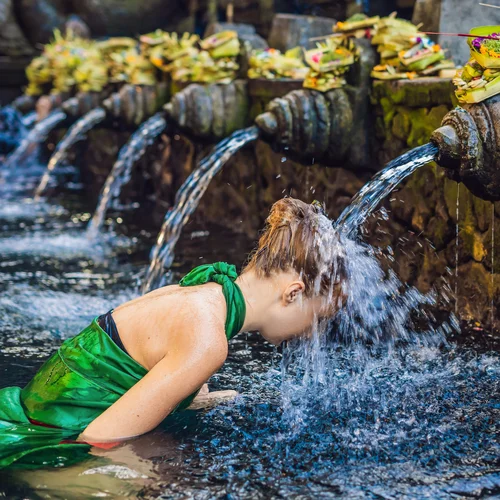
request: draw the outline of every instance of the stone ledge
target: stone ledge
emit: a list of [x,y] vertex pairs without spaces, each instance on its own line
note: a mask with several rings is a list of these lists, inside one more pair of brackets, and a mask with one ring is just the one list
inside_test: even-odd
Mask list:
[[375,104],[383,98],[387,98],[394,104],[399,104],[411,107],[431,107],[441,105],[447,105],[451,107],[455,105],[455,101],[451,79],[447,78],[433,77],[426,77],[410,80],[374,80],[372,88],[372,100]]

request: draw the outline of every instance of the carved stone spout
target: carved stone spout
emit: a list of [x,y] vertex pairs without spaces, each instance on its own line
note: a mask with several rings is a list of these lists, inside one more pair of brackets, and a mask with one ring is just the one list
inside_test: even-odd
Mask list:
[[199,138],[209,138],[215,140],[222,139],[236,130],[245,127],[248,122],[248,115],[249,103],[246,81],[236,81],[229,84],[216,84],[208,85],[192,84],[174,95],[170,102],[164,108],[168,116],[175,121],[178,126],[189,134]]
[[36,109],[38,120],[41,120],[48,116],[52,111],[61,107],[63,103],[67,101],[69,97],[69,93],[63,92],[65,93],[56,93],[52,94],[44,95],[39,98],[36,103]]
[[500,96],[495,96],[479,104],[467,105],[453,110],[444,117],[441,127],[434,132],[431,139],[439,148],[438,164],[445,168],[449,177],[459,182],[463,182],[474,195],[486,200],[496,201],[500,200]]
[[324,164],[334,166],[347,164],[352,167],[370,168],[373,164],[370,149],[370,119],[369,104],[370,72],[375,62],[375,54],[368,40],[356,40],[360,55],[358,61],[349,72],[347,85],[343,88],[331,90],[325,93],[305,89],[292,91],[283,97],[273,99],[269,104],[266,112],[256,117],[255,122],[262,132],[264,137],[277,147],[286,149],[302,159],[320,161]]
[[161,109],[167,100],[168,90],[166,83],[160,83],[153,86],[126,85],[121,88],[119,92],[113,94],[102,103],[103,107],[107,110],[112,117],[121,119],[127,124],[137,126],[145,120]]
[[342,89],[335,89],[323,94],[319,92],[307,90],[295,90],[280,98],[275,99],[268,105],[268,111],[258,116],[255,121],[267,139],[292,152],[304,158],[335,159],[340,163],[344,161],[351,144],[350,138],[353,126],[352,108],[347,95]]
[[17,98],[11,103],[11,107],[17,109],[21,114],[25,114],[35,110],[36,107],[37,97],[28,95],[22,95]]
[[65,101],[61,106],[62,110],[68,115],[77,118],[87,113],[91,110],[99,106],[109,94],[109,92],[79,92],[77,95]]

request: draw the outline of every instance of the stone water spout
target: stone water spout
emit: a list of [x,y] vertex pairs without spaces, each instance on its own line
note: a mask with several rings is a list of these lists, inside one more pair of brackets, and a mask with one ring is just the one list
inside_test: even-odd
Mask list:
[[369,121],[369,105],[370,71],[375,63],[375,53],[367,40],[356,40],[360,53],[359,60],[348,76],[348,84],[344,88],[334,89],[324,93],[307,89],[295,90],[282,97],[274,99],[270,102],[265,113],[257,116],[255,121],[265,139],[280,148],[284,148],[303,159],[321,161],[328,165],[348,164],[353,167],[369,167],[371,163],[369,140],[371,127]]
[[71,99],[69,93],[56,93],[39,96],[35,96],[24,94],[18,97],[11,102],[10,107],[15,109],[23,115],[36,111],[39,120],[45,118],[53,111],[58,108],[63,108],[63,111],[69,115],[67,116],[74,116],[73,109],[76,106],[83,100],[89,100],[89,94],[96,94],[94,93],[81,93]]
[[323,159],[341,162],[345,161],[351,146],[351,136],[354,125],[354,117],[349,99],[344,89],[335,89],[324,94],[319,92],[307,90],[296,90],[289,93],[285,97],[275,99],[269,104],[268,111],[258,116],[255,121],[265,137],[272,142],[291,151],[301,157]]
[[500,94],[477,104],[465,105],[449,112],[444,118],[441,127],[432,133],[431,140],[440,148],[437,160],[438,164],[445,168],[448,176],[458,182],[463,182],[473,194],[485,200],[496,201],[500,200]]
[[26,114],[35,110],[37,99],[37,97],[23,94],[15,99],[11,104],[11,107],[16,108],[21,114]]
[[78,94],[62,103],[61,108],[67,115],[74,118],[78,118],[84,115],[93,109],[101,105],[104,99],[108,98],[109,92],[79,92]]
[[42,120],[50,115],[54,111],[61,108],[66,102],[70,97],[69,93],[61,93],[56,93],[43,95],[36,100],[35,109],[37,113],[38,117],[38,121]]
[[246,81],[240,80],[225,84],[213,84],[209,85],[191,84],[173,96],[171,100],[164,108],[169,118],[190,135],[199,138],[208,138],[214,140],[219,140],[229,135],[236,130],[243,128],[248,125],[248,119],[249,101]]
[[168,96],[168,85],[163,82],[156,85],[125,85],[117,92],[108,97],[102,104],[110,116],[119,119],[129,125],[137,126],[157,112],[166,103]]

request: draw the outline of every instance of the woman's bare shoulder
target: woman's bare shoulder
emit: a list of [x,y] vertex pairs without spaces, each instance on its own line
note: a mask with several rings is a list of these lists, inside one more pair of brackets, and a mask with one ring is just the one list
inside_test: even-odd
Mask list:
[[186,304],[185,316],[186,328],[203,344],[209,344],[213,346],[222,347],[227,351],[227,340],[225,334],[225,328],[226,306],[224,297],[217,288],[213,289],[209,287],[192,294]]
[[223,361],[227,355],[227,341],[225,335],[225,319],[226,311],[225,300],[218,285],[213,288],[208,286],[183,288],[175,286],[165,288],[143,296],[141,300],[130,302],[116,309],[113,315],[117,323],[118,329],[126,347],[130,347],[131,353],[149,366],[154,365],[173,348],[179,351],[205,353]]
[[170,288],[164,296],[157,295],[148,305],[149,313],[156,319],[158,326],[162,325],[169,330],[169,337],[185,345],[194,343],[199,347],[203,346],[207,347],[214,346],[227,348],[227,341],[225,335],[226,303],[219,285],[208,285],[186,288],[180,287]]

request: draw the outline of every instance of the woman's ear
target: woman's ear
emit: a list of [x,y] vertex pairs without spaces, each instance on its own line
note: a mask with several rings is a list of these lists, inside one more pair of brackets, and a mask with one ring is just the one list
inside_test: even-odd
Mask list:
[[302,296],[305,289],[305,284],[301,281],[296,281],[289,284],[285,290],[283,294],[283,299],[284,305],[288,305],[293,303]]

